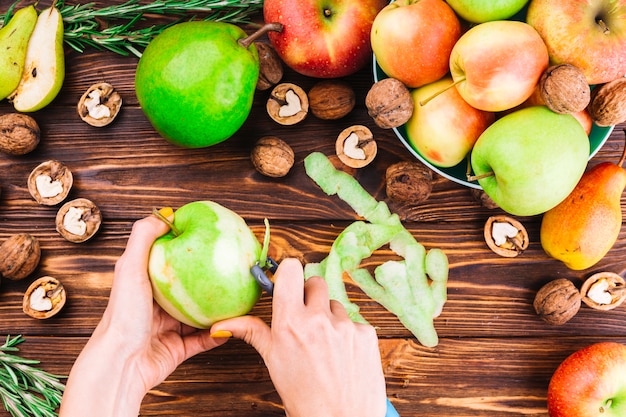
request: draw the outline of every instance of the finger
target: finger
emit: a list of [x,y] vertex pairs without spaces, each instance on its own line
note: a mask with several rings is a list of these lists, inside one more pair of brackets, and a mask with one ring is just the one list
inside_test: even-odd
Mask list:
[[135,222],[124,252],[116,264],[116,269],[124,268],[133,272],[145,273],[147,270],[150,249],[155,240],[164,234],[168,231],[168,226],[162,221],[153,216],[149,216]]
[[221,337],[229,333],[233,336],[244,341],[255,348],[264,359],[267,357],[271,343],[271,334],[270,327],[258,317],[250,316],[242,316],[221,321],[214,324],[210,330],[210,335],[218,335]]
[[305,293],[304,296],[304,302],[307,307],[320,308],[326,310],[330,309],[329,297],[328,292],[328,287],[326,281],[320,277],[312,277],[306,280],[304,288]]
[[274,276],[275,280],[275,286],[273,294],[273,317],[281,317],[295,311],[303,306],[304,298],[304,274],[302,264],[296,259],[290,258],[282,261],[277,270]]
[[198,330],[183,336],[183,340],[185,348],[185,356],[184,361],[199,353],[207,351],[224,344],[229,340],[225,338],[215,338],[211,337],[211,332],[208,330]]
[[336,300],[330,300],[330,308],[331,312],[336,318],[341,319],[346,319],[350,320],[349,316],[345,308],[342,303]]

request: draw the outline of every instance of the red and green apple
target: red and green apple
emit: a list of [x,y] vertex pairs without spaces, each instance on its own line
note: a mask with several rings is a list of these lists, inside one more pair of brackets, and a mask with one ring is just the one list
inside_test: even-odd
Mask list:
[[377,13],[387,4],[387,0],[265,0],[263,7],[264,20],[268,23],[278,22],[284,26],[282,31],[268,34],[270,40],[278,54],[287,66],[301,74],[317,78],[338,78],[352,74],[365,66],[371,59],[372,49],[369,41],[372,24]]
[[482,23],[488,21],[501,20],[505,20],[512,17],[516,14],[527,4],[529,0],[446,0],[447,2],[461,18],[469,22],[476,23]]

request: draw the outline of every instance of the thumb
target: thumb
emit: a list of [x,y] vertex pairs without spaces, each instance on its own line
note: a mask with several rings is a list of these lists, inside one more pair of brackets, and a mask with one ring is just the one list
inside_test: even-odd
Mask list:
[[270,327],[264,321],[257,317],[251,316],[242,316],[221,321],[214,324],[210,330],[211,335],[227,334],[229,333],[236,338],[241,339],[256,349],[264,359],[269,351],[271,343],[271,334]]

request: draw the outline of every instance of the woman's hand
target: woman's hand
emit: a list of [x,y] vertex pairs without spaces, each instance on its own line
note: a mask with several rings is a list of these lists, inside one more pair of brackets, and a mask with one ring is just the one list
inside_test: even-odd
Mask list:
[[372,326],[352,322],[341,304],[329,298],[326,282],[320,277],[309,278],[305,284],[302,265],[296,259],[287,259],[281,263],[275,275],[275,282],[271,328],[258,318],[248,316],[226,320],[215,324],[211,329],[214,334],[228,332],[252,345],[260,353],[266,364],[273,382],[284,404],[288,417],[331,416],[383,417],[386,411],[386,388],[376,333]]
[[156,217],[151,216],[135,222],[124,253],[117,261],[108,305],[99,324],[75,363],[68,379],[59,417],[74,416],[137,416],[143,398],[149,390],[163,381],[184,361],[194,355],[225,343],[226,339],[212,339],[208,330],[198,330],[182,324],[163,311],[153,300],[152,290],[147,271],[150,248],[155,240],[168,231],[167,225]]

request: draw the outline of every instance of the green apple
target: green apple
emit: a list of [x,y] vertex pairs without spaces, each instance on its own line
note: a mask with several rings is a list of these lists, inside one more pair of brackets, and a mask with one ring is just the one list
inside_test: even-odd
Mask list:
[[150,252],[148,270],[152,285],[154,298],[161,307],[173,317],[184,323],[197,328],[209,328],[214,322],[228,318],[243,315],[250,311],[260,297],[261,289],[250,272],[251,267],[260,259],[262,249],[260,243],[241,217],[232,211],[214,202],[208,201],[196,201],[180,207],[175,213],[170,232],[155,240]]
[[28,43],[34,29],[37,19],[37,13],[34,6],[31,5],[20,9],[14,14],[7,24],[0,29],[0,81],[0,100],[9,96],[17,87],[22,77],[25,62]]
[[415,89],[411,93],[414,103],[414,112],[405,126],[408,139],[422,156],[434,165],[441,167],[452,167],[464,160],[478,138],[483,132],[494,120],[494,113],[479,110],[469,105],[461,96],[456,88],[445,88],[453,84],[451,77],[447,76],[440,80]]
[[58,9],[53,6],[41,11],[38,17],[27,48],[23,73],[19,84],[9,98],[12,102],[15,109],[21,112],[32,112],[42,109],[55,99],[62,87],[65,76],[65,56],[63,47],[64,29],[62,17]]
[[144,113],[157,131],[166,139],[175,144],[190,148],[198,148],[210,146],[228,139],[243,125],[251,109],[259,72],[258,52],[252,41],[240,27],[227,23],[211,21],[194,21],[176,24],[168,28],[154,38],[146,48],[137,65],[135,83],[137,97]]
[[471,165],[480,185],[488,196],[504,210],[514,215],[529,216],[544,213],[558,204],[573,190],[586,169],[590,147],[588,138],[580,123],[573,116],[554,113],[545,106],[534,106],[515,111],[499,119],[486,129],[476,142],[471,154]]
[[497,20],[504,20],[513,16],[517,13],[527,4],[529,0],[447,0],[447,2],[460,17],[469,22],[476,23],[480,23]]

